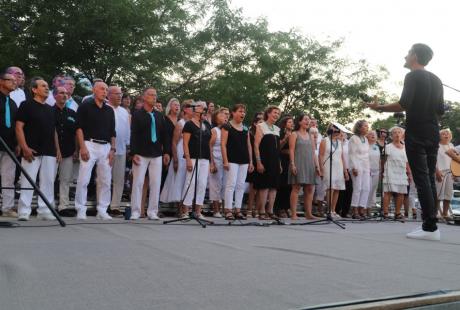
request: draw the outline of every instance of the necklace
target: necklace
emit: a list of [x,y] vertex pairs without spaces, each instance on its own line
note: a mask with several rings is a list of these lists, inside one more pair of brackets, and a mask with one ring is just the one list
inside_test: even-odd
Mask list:
[[270,131],[271,129],[272,132],[275,131],[274,125],[272,123],[271,127],[266,121],[266,124]]

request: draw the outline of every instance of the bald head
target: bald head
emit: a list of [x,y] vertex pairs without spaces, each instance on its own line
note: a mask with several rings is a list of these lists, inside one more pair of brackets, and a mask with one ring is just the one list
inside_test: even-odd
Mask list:
[[106,99],[108,91],[108,87],[106,83],[102,81],[98,81],[94,83],[93,88],[93,92],[94,98],[96,102],[101,103]]
[[23,88],[25,83],[25,77],[23,72],[21,68],[13,66],[7,68],[6,72],[13,75],[15,77],[16,81],[16,86],[18,87]]
[[116,86],[110,86],[108,89],[108,98],[110,105],[117,107],[121,104],[122,92],[120,87]]

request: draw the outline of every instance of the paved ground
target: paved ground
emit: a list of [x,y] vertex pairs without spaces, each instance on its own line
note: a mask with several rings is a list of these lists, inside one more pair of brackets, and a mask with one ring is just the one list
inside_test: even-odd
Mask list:
[[90,310],[121,309],[294,309],[308,305],[436,290],[460,288],[460,227],[441,225],[442,242],[430,242],[405,239],[405,233],[415,228],[419,223],[378,222],[372,223],[348,223],[345,231],[334,225],[249,227],[208,226],[205,230],[194,224],[163,225],[159,222],[143,221],[133,224],[120,219],[108,224],[90,218],[84,225],[71,219],[66,229],[35,220],[23,223],[21,227],[0,230],[0,309]]

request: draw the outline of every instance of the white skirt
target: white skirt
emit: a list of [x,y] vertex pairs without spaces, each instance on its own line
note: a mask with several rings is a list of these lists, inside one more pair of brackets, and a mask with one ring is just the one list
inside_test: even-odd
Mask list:
[[402,185],[385,183],[383,185],[383,191],[386,192],[396,193],[403,194],[407,194],[407,185]]
[[168,169],[168,174],[160,196],[160,201],[164,203],[179,202],[183,201],[182,193],[186,175],[186,162],[184,158],[178,158],[178,168],[176,173],[174,170],[172,160]]
[[450,170],[442,170],[441,173],[443,178],[442,182],[440,182],[436,181],[436,185],[437,195],[438,200],[445,200],[449,201],[452,199],[453,191],[453,185],[454,181],[451,173]]

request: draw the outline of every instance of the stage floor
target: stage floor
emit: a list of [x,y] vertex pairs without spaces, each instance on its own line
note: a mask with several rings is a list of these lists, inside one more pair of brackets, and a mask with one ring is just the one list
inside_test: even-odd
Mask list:
[[405,233],[417,227],[421,223],[373,222],[347,223],[347,229],[343,230],[333,224],[309,226],[273,225],[269,227],[208,226],[205,230],[194,223],[170,225],[144,220],[132,224],[119,219],[106,223],[90,218],[83,224],[74,220],[65,219],[69,225],[64,228],[45,222],[34,220],[20,223],[21,227],[0,230],[0,309],[79,310],[150,309],[294,309],[309,305],[437,290],[460,288],[460,227],[441,224],[442,242],[432,242],[406,239]]

